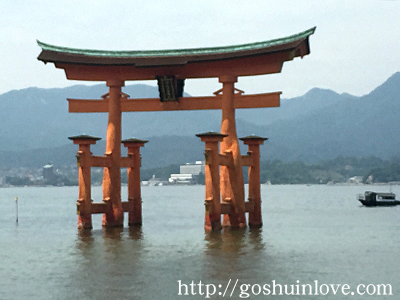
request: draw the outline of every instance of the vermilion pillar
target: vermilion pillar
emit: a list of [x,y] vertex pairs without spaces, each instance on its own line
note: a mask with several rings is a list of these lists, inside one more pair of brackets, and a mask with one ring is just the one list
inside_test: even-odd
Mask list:
[[109,97],[107,98],[109,105],[108,113],[109,111],[106,142],[106,150],[105,155],[108,159],[108,165],[110,166],[104,168],[103,179],[103,201],[109,203],[107,211],[103,216],[102,225],[108,227],[118,227],[123,226],[123,210],[121,202],[121,176],[120,176],[121,160],[121,87],[124,86],[124,81],[118,80],[108,80],[107,85],[109,88]]
[[79,190],[79,197],[77,203],[78,223],[77,225],[79,229],[92,229],[91,206],[91,158],[90,145],[95,144],[97,140],[101,140],[99,138],[86,135],[77,136],[69,137],[74,143],[79,145],[79,149],[77,155],[78,174]]
[[141,164],[140,147],[145,146],[143,145],[149,141],[133,138],[131,139],[127,139],[122,141],[123,145],[128,148],[128,158],[131,162],[130,166],[127,168],[128,186],[128,200],[129,204],[128,217],[128,224],[131,226],[138,226],[142,225],[142,201],[141,194],[140,171]]
[[201,138],[201,141],[205,142],[205,186],[206,190],[205,211],[205,229],[207,232],[214,231],[219,231],[222,229],[221,224],[221,215],[220,192],[219,160],[218,145],[226,135],[214,132],[206,132],[208,133],[197,134],[195,135]]
[[260,153],[259,146],[262,145],[267,138],[252,135],[247,137],[240,138],[248,147],[248,151],[251,158],[251,163],[248,168],[248,177],[249,199],[253,204],[253,210],[249,212],[249,226],[252,228],[258,228],[262,226],[261,202],[260,179]]
[[223,84],[222,91],[222,113],[221,134],[226,134],[226,136],[221,143],[220,150],[222,154],[229,152],[228,154],[232,155],[233,163],[232,167],[221,166],[221,194],[223,203],[231,201],[233,209],[231,211],[229,215],[224,215],[223,226],[230,226],[236,228],[246,226],[245,211],[244,181],[243,179],[242,164],[238,140],[237,137],[235,119],[234,96],[235,91],[234,84],[237,80],[237,76],[220,76],[219,81]]

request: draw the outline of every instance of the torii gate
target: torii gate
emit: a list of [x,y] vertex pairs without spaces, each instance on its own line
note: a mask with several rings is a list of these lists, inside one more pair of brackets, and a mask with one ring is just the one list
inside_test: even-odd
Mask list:
[[[222,109],[221,133],[197,134],[206,144],[206,208],[205,229],[210,230],[221,230],[221,214],[224,214],[223,226],[242,227],[246,226],[245,212],[250,212],[253,216],[248,225],[258,227],[262,225],[261,217],[259,171],[259,156],[258,147],[266,138],[250,137],[243,138],[244,142],[249,145],[249,155],[243,157],[240,152],[235,123],[235,109],[244,108],[276,107],[280,106],[280,92],[246,95],[234,86],[239,76],[247,76],[277,73],[281,71],[284,62],[310,54],[309,37],[315,32],[315,27],[308,30],[288,37],[256,43],[222,47],[152,51],[114,51],[86,50],[54,46],[37,41],[42,50],[38,58],[45,63],[51,62],[58,68],[64,69],[68,80],[105,81],[110,91],[98,100],[69,99],[69,112],[83,113],[96,112],[108,112],[108,121],[105,156],[99,157],[91,156],[89,145],[95,143],[98,138],[87,136],[70,137],[79,146],[79,173],[78,228],[92,228],[91,213],[103,213],[103,225],[108,227],[123,226],[123,212],[129,211],[129,225],[141,224],[140,169],[140,158],[139,149],[146,141],[132,139],[121,141],[121,116],[121,112]],[[209,97],[183,97],[184,80],[192,78],[216,78],[222,83],[222,88]],[[130,99],[128,95],[121,92],[126,80],[158,80],[160,98],[150,99]],[[90,187],[90,170],[93,166],[104,167],[103,182],[103,202],[91,204]],[[128,167],[128,202],[121,202],[120,167]],[[249,188],[252,195],[249,202],[245,201],[242,166],[248,164],[250,177]],[[128,146],[128,157],[121,159],[121,142]],[[220,154],[218,154],[218,142],[220,142]]]

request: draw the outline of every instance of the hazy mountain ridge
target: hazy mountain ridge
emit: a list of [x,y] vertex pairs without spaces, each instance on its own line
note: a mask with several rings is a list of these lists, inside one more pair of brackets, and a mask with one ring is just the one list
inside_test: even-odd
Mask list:
[[289,99],[281,99],[280,107],[276,108],[248,109],[238,110],[237,117],[246,120],[250,120],[257,125],[269,125],[278,121],[291,119],[306,115],[322,108],[327,107],[336,103],[342,99],[346,99],[354,97],[348,94],[344,94],[340,95],[333,91],[319,88],[313,88],[302,96]]
[[[398,154],[400,147],[400,74],[399,72],[365,96],[357,97],[345,93],[339,94],[329,90],[314,88],[302,96],[290,99],[282,99],[280,108],[237,110],[237,128],[239,136],[254,134],[265,136],[269,139],[262,148],[262,159],[271,159],[313,161],[341,156],[377,156],[386,159]],[[10,164],[13,156],[26,157],[26,163],[49,161],[74,161],[74,154],[78,148],[67,140],[68,136],[84,133],[98,136],[104,139],[107,123],[107,114],[68,114],[68,104],[65,98],[98,99],[107,92],[107,87],[103,84],[90,86],[76,85],[71,87],[50,89],[29,88],[11,91],[0,96],[2,126],[0,133],[0,165]],[[176,111],[165,112],[123,113],[123,138],[137,137],[149,140],[142,152],[144,166],[157,166],[161,164],[178,163],[202,159],[204,145],[195,137],[196,133],[213,130],[219,131],[221,111]],[[142,85],[128,85],[122,90],[133,98],[158,97],[157,87]],[[104,141],[94,148],[99,155],[104,152]],[[15,159],[14,164],[21,164],[24,159]],[[43,150],[30,150],[33,148],[40,148]],[[64,153],[61,149],[67,149]]]
[[[375,156],[387,159],[399,154],[400,145],[399,131],[400,119],[400,73],[396,73],[384,83],[365,96],[359,97],[340,95],[335,103],[311,112],[305,115],[285,121],[279,121],[264,129],[270,129],[271,140],[275,140],[277,144],[271,155],[281,159],[290,160],[315,161],[340,156]],[[301,151],[297,151],[291,145],[295,145]],[[283,140],[280,135],[285,136]]]

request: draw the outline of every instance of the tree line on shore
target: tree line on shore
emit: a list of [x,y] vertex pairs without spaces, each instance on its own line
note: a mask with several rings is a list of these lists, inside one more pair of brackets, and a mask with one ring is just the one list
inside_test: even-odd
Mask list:
[[[359,158],[355,157],[344,157],[340,156],[334,159],[321,161],[314,164],[309,164],[300,161],[286,162],[277,159],[261,161],[260,168],[260,177],[261,183],[282,184],[321,184],[353,182],[362,183],[384,183],[400,181],[400,158],[396,157],[386,161],[376,157]],[[8,185],[16,186],[37,185],[78,185],[77,171],[68,175],[55,175],[52,182],[33,182],[22,176],[6,176],[4,184]],[[141,180],[146,181],[155,176],[162,181],[167,181],[171,174],[179,173],[180,164],[172,164],[167,166],[156,168],[147,168],[141,170]],[[92,172],[92,183],[97,185],[102,183],[102,172],[100,168],[96,172]],[[126,170],[121,170],[121,183],[127,183]],[[198,184],[204,184],[204,174],[198,177]],[[247,168],[243,168],[244,180],[247,184]]]
[[[353,157],[344,157],[340,156],[334,159],[321,161],[314,164],[308,164],[300,161],[286,162],[279,160],[266,160],[261,162],[260,167],[260,177],[261,183],[282,184],[316,184],[339,183],[347,182],[352,178],[357,177],[360,183],[375,183],[400,181],[400,158],[394,158],[390,160],[384,160],[374,157],[361,158]],[[143,180],[147,180],[154,176],[163,180],[168,180],[171,173],[179,173],[179,165],[174,164],[165,167],[142,170],[141,175]],[[247,182],[247,168],[243,168],[245,182]]]

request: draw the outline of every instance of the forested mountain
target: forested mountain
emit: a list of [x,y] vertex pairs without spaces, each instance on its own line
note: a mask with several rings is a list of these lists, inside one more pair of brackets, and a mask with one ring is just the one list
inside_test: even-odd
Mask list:
[[330,105],[310,112],[292,119],[278,121],[268,126],[261,127],[270,135],[270,156],[286,160],[315,161],[333,158],[337,156],[354,156],[358,157],[375,156],[386,159],[397,156],[400,152],[400,73],[396,73],[383,84],[365,96],[357,97],[346,95],[338,95],[337,101]]
[[[255,134],[270,138],[262,148],[262,159],[280,159],[284,161],[298,160],[306,162],[311,162],[343,156],[354,156],[358,157],[375,156],[385,159],[398,155],[400,150],[400,73],[396,73],[369,94],[359,97],[316,88],[311,90],[303,96],[290,99],[282,99],[280,108],[237,110],[237,128],[239,136]],[[66,98],[97,99],[107,91],[107,87],[103,85],[88,86],[78,85],[72,87],[49,89],[29,88],[11,91],[0,95],[0,118],[1,122],[0,141],[0,166],[11,165],[38,165],[50,161],[62,163],[74,162],[74,156],[77,148],[66,137],[83,133],[105,138],[107,114],[69,114]],[[144,166],[152,167],[203,159],[203,145],[194,134],[206,131],[219,131],[221,111],[177,111],[174,112],[123,113],[123,138],[137,137],[149,140],[142,152]],[[133,98],[158,97],[158,91],[156,87],[144,85],[128,85],[122,89]],[[104,141],[94,147],[94,152],[100,154],[104,152]]]

